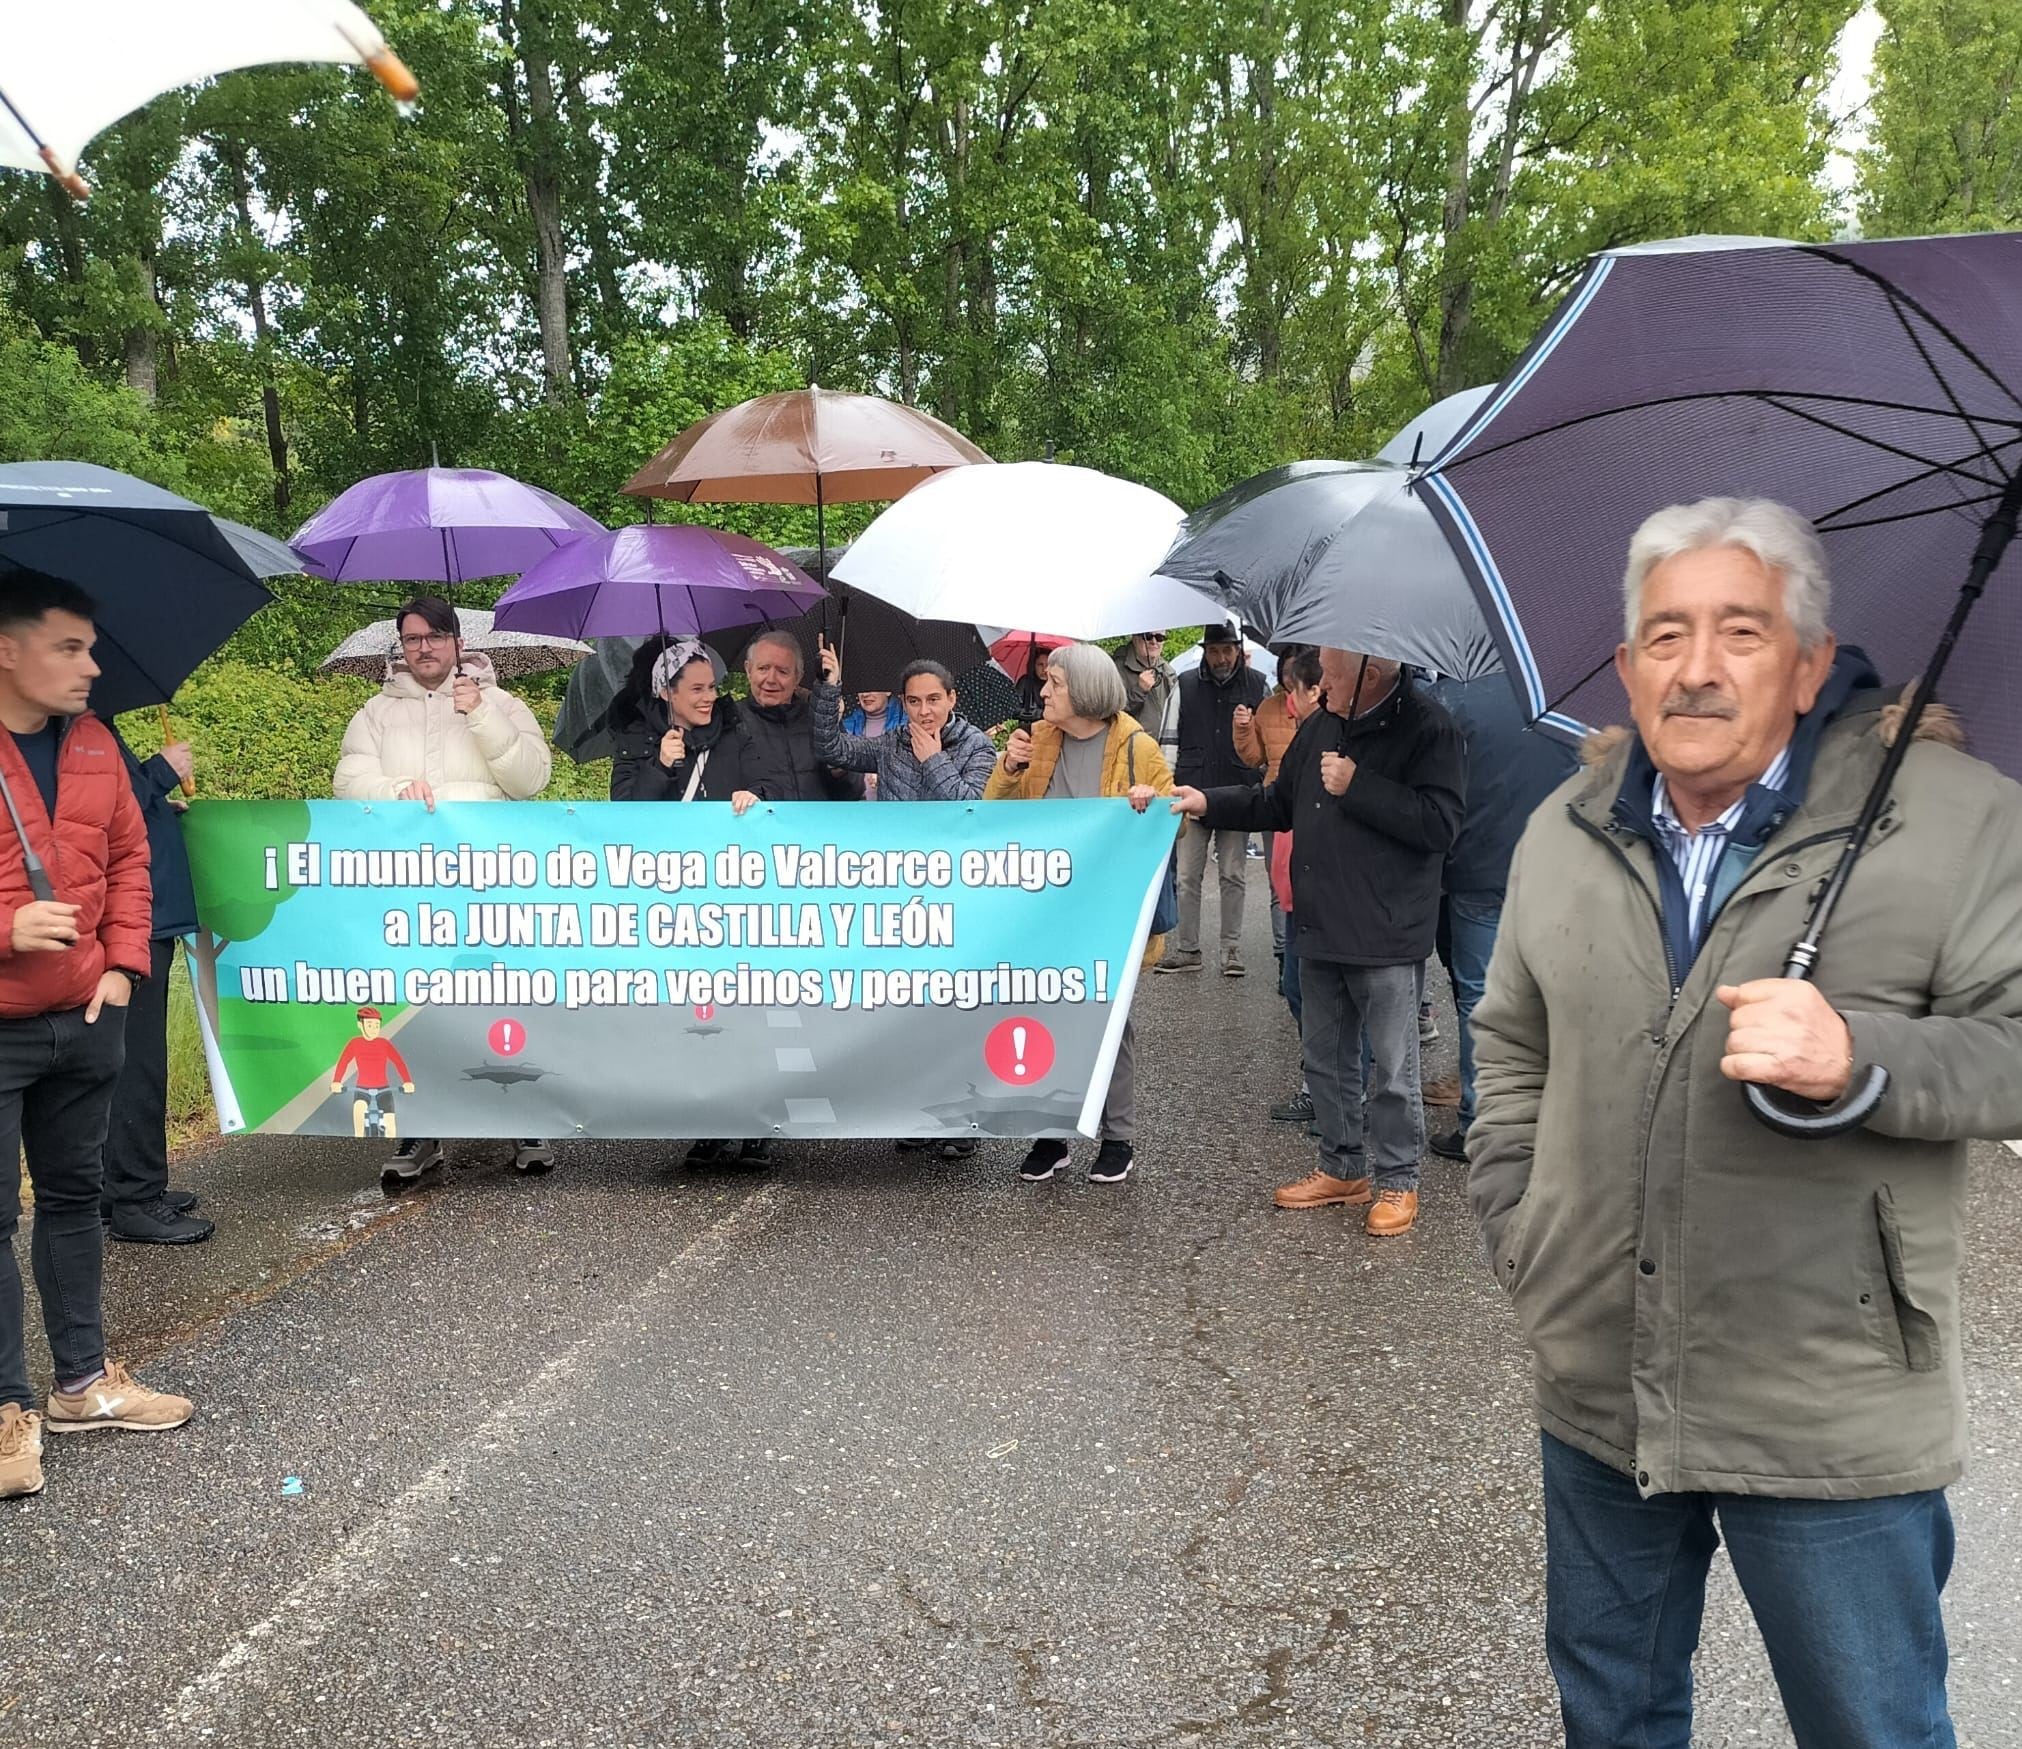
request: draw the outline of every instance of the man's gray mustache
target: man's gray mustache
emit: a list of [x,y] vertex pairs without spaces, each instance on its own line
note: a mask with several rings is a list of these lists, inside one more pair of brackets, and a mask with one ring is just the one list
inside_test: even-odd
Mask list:
[[1666,717],[1681,716],[1686,717],[1731,720],[1738,716],[1738,705],[1717,695],[1682,693],[1665,700],[1660,713]]

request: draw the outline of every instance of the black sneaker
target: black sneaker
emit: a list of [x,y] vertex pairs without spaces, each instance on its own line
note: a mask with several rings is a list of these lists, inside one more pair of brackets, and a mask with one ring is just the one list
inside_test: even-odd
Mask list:
[[1042,1139],[1034,1143],[1019,1168],[1019,1175],[1025,1182],[1042,1182],[1051,1178],[1068,1161],[1071,1151],[1067,1143],[1054,1139]]
[[941,1146],[937,1139],[931,1138],[908,1137],[896,1140],[894,1146],[898,1153],[907,1153],[928,1151]]
[[542,1139],[526,1139],[517,1142],[513,1164],[516,1170],[524,1176],[542,1176],[551,1172],[556,1164],[552,1148]]
[[380,1180],[383,1192],[391,1196],[413,1187],[425,1172],[441,1167],[445,1158],[441,1144],[431,1139],[409,1138],[399,1141],[393,1156],[383,1165]]
[[175,1209],[165,1196],[147,1205],[121,1204],[113,1208],[107,1227],[109,1237],[118,1241],[164,1245],[187,1245],[201,1243],[212,1235],[214,1228],[211,1221],[190,1216]]
[[979,1141],[974,1138],[959,1138],[940,1143],[940,1154],[942,1159],[948,1161],[967,1159],[976,1155],[979,1149]]
[[769,1170],[773,1164],[770,1138],[750,1138],[744,1140],[725,1155],[723,1163],[741,1170],[758,1171]]
[[694,1142],[685,1155],[682,1163],[685,1168],[692,1169],[704,1168],[721,1163],[726,1154],[735,1154],[736,1144],[714,1139],[702,1139]]
[[1134,1152],[1131,1144],[1110,1139],[1101,1143],[1088,1175],[1091,1183],[1115,1183],[1123,1181],[1130,1175],[1134,1162]]
[[1429,1147],[1435,1155],[1448,1160],[1464,1162],[1468,1159],[1465,1130],[1457,1129],[1433,1136],[1429,1142]]
[[1202,955],[1197,951],[1188,952],[1175,950],[1166,954],[1152,969],[1158,973],[1199,973],[1202,968]]
[[[158,1200],[177,1215],[187,1215],[195,1209],[199,1201],[198,1194],[187,1190],[170,1188],[162,1192]],[[101,1222],[111,1222],[114,1205],[108,1201],[101,1204]]]
[[1311,1124],[1315,1116],[1315,1110],[1310,1091],[1302,1087],[1291,1099],[1270,1108],[1269,1117],[1272,1122]]

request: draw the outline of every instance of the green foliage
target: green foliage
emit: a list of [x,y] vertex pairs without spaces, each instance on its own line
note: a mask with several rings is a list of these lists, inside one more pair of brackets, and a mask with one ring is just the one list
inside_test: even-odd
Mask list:
[[[644,515],[622,482],[688,422],[741,397],[816,380],[926,405],[1005,460],[1051,454],[1135,477],[1193,504],[1260,468],[1305,454],[1364,455],[1433,397],[1501,373],[1596,248],[1696,230],[1823,235],[1831,49],[1856,0],[1241,0],[930,0],[901,8],[848,0],[379,0],[374,15],[422,80],[422,102],[405,117],[352,70],[257,67],[147,105],[91,148],[88,207],[25,174],[0,179],[0,437],[8,454],[83,453],[143,472],[283,533],[360,475],[428,462],[499,466],[552,487],[611,522]],[[2006,0],[1889,0],[1862,214],[1873,230],[2013,222],[2018,208],[2017,9]],[[297,589],[231,655],[298,673],[343,618],[318,591]],[[813,540],[812,516],[776,506],[654,507],[793,543]],[[844,539],[869,510],[830,519]]]
[[[277,801],[328,796],[346,724],[376,689],[371,683],[347,676],[327,676],[313,681],[241,661],[219,660],[206,665],[180,690],[170,719],[174,734],[192,743],[198,798]],[[609,762],[579,767],[559,753],[545,799],[608,799]],[[158,712],[142,710],[120,719],[120,731],[139,757],[146,758],[162,744]],[[552,731],[559,696],[520,689],[545,730]]]
[[1874,58],[1873,134],[1861,164],[1861,218],[1868,235],[1889,236],[1995,229],[2022,224],[2022,32],[2022,10],[2010,0],[1883,0],[1884,28]]

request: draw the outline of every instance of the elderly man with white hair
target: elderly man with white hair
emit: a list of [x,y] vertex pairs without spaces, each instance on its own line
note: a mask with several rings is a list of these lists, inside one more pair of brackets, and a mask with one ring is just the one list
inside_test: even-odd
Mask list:
[[[1537,811],[1519,844],[1476,1033],[1480,1109],[1468,1140],[1474,1213],[1534,1358],[1546,1509],[1547,1637],[1570,1749],[1685,1749],[1691,1737],[1691,1674],[1709,1562],[1722,1537],[1765,1642],[1799,1749],[1944,1749],[1951,1744],[1940,1598],[1954,1550],[1944,1489],[1961,1474],[1966,1442],[1959,1306],[1968,1138],[2017,1134],[2022,1117],[2022,789],[1961,751],[1955,722],[1930,712],[1836,914],[1817,985],[1779,975],[1815,891],[1833,868],[1901,717],[1858,652],[1835,648],[1823,551],[1805,519],[1769,501],[1714,500],[1658,511],[1631,540],[1618,664],[1635,729],[1597,737],[1589,766]],[[1828,1140],[1791,1139],[1754,1119],[1740,1083],[1830,1103],[1875,1064],[1889,1072],[1889,1093],[1863,1126]]]

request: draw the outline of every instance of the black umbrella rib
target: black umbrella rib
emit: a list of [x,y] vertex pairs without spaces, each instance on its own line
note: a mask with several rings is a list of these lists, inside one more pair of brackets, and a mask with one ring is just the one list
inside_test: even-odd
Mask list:
[[1875,275],[1873,281],[1882,286],[1892,313],[1959,418],[1964,422],[1974,438],[1984,447],[1987,441],[1978,424],[1966,411],[1944,372],[1937,363],[1907,314],[1904,294],[1892,284]]
[[[1933,467],[1863,495],[1813,519],[1817,525],[1830,518],[1837,517],[1924,482],[1948,471],[1942,467]],[[2022,443],[2022,432],[2015,437],[2007,439],[1955,459],[1954,468],[1983,458],[2000,466],[1998,450]],[[1962,504],[1975,504],[1986,502],[1985,497],[1958,501]],[[1927,512],[1912,512],[1907,515],[1925,514]],[[1938,510],[1955,506],[1936,506]],[[1903,520],[1899,517],[1885,520]]]
[[1957,512],[1962,513],[1980,506],[1998,503],[2006,489],[2006,482],[2001,486],[1977,497],[1946,504],[1888,515],[1843,522],[1833,522],[1827,527],[1827,519],[1842,514],[1837,511],[1815,520],[1814,525],[1822,533],[1837,533],[1855,529],[1884,526],[1904,521]]
[[[1779,411],[1795,411],[1781,403],[1802,400],[1918,414],[1938,418],[1952,418],[1947,409],[1859,397],[1790,390],[1748,389],[1709,391],[1658,397],[1578,415],[1426,469],[1426,474],[1449,475],[1460,468],[1505,451],[1592,422],[1636,412],[1709,401],[1760,400],[1777,406]],[[1895,451],[1904,458],[1940,472],[1954,471],[1953,465],[1907,451]],[[1991,419],[1994,424],[2015,424],[2022,432],[2022,420]],[[1981,484],[1992,484],[1977,476],[1967,475]]]
[[[1937,461],[1788,403],[1775,392],[1767,392],[1755,396],[1771,407],[1878,451],[1923,466],[1928,472],[1953,476],[1980,486],[1999,488],[2006,477],[1991,479],[1968,470],[1960,464]],[[1983,441],[1983,449],[1976,454],[1987,454]]]
[[[1804,252],[1849,269],[1879,287],[1891,301],[1916,312],[1991,384],[2022,410],[2022,396],[1968,346],[1942,321],[1913,296],[1867,265],[1853,260],[1825,245],[1800,245]],[[1944,378],[1933,364],[1933,373],[1944,386]]]
[[1554,711],[1580,691],[1586,685],[1595,679],[1616,660],[1611,651],[1585,673],[1563,689],[1546,703],[1544,714]]

